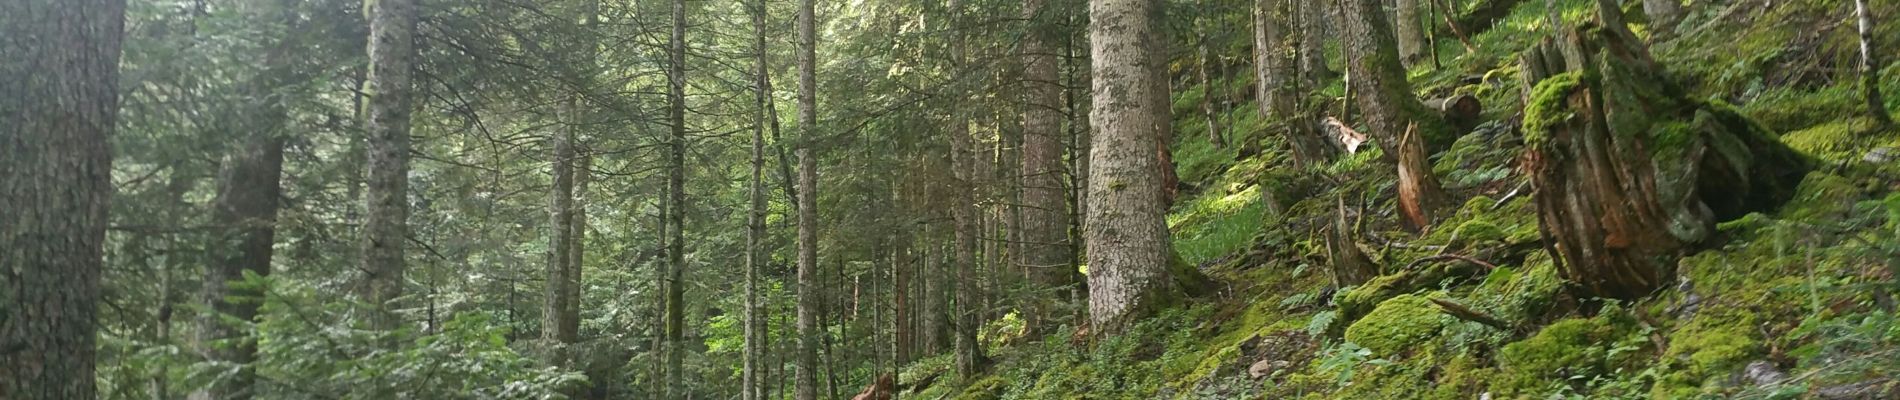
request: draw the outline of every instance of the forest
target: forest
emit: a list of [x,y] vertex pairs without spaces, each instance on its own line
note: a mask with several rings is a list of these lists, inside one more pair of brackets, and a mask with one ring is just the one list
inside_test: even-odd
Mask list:
[[1900,137],[1892,116],[1900,107],[1900,1],[1877,0],[0,0],[0,399],[745,399],[1900,399]]

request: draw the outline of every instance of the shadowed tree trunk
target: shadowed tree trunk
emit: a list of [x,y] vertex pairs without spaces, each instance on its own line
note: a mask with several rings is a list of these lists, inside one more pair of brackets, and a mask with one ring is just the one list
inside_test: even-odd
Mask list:
[[[1032,332],[1045,332],[1059,324],[1060,316],[1055,314],[1056,305],[1072,296],[1068,293],[1078,279],[1070,258],[1068,195],[1065,186],[1064,142],[1066,138],[1062,130],[1064,101],[1054,44],[1057,28],[1048,23],[1052,9],[1045,6],[1047,0],[1026,0],[1023,12],[1029,23],[1022,50],[1027,99],[1024,112],[1022,158],[1022,192],[1023,262],[1036,279],[1036,292],[1028,297],[1032,299],[1027,328]],[[1061,290],[1043,292],[1057,287]]]
[[684,258],[684,229],[686,201],[685,191],[685,147],[686,143],[685,108],[686,67],[685,62],[686,0],[672,0],[671,34],[669,44],[669,118],[672,134],[669,140],[668,164],[669,164],[667,213],[665,226],[667,248],[666,252],[669,276],[666,287],[666,369],[667,399],[685,399],[690,396],[685,390],[683,364],[685,345],[684,270],[686,266]]
[[[1454,134],[1436,111],[1429,108],[1415,97],[1395,49],[1390,29],[1379,6],[1379,0],[1340,0],[1340,25],[1345,29],[1340,41],[1347,55],[1352,87],[1370,133],[1388,157],[1400,163],[1401,183],[1401,208],[1405,209],[1409,226],[1416,230],[1426,230],[1437,215],[1450,201],[1439,186],[1428,165],[1420,169],[1426,149],[1449,143]],[[1408,130],[1423,140],[1402,140]],[[1418,146],[1414,149],[1400,148],[1406,146]]]
[[[948,133],[951,146],[950,164],[956,179],[957,194],[951,208],[954,226],[953,233],[953,266],[955,270],[956,288],[953,350],[957,369],[963,376],[975,376],[985,358],[976,338],[981,313],[977,272],[979,268],[976,251],[979,246],[979,208],[975,205],[978,180],[988,177],[977,167],[989,160],[977,160],[969,127],[970,122],[962,106],[965,93],[956,89],[951,100]],[[947,9],[952,30],[950,55],[952,68],[962,68],[964,61],[964,12],[960,0],[949,0]]]
[[[212,256],[202,281],[201,299],[206,309],[194,323],[197,333],[194,343],[195,351],[209,360],[245,367],[191,394],[192,399],[249,399],[254,395],[255,371],[247,366],[256,358],[255,341],[242,339],[238,329],[223,318],[252,322],[263,299],[263,287],[230,283],[244,281],[246,272],[262,277],[270,274],[284,154],[286,110],[283,96],[275,94],[290,81],[289,38],[277,38],[275,46],[267,52],[263,61],[265,68],[250,86],[247,95],[255,100],[258,106],[239,118],[241,141],[224,158],[212,217],[220,229],[209,246]],[[282,2],[264,2],[258,19],[283,22],[286,30],[294,30],[293,5]]]
[[1302,81],[1298,65],[1305,55],[1300,52],[1299,41],[1289,35],[1289,30],[1295,26],[1288,23],[1299,11],[1291,0],[1254,0],[1254,32],[1256,73],[1260,114],[1278,122],[1274,130],[1279,132],[1292,147],[1294,158],[1299,165],[1309,167],[1329,162],[1338,152],[1321,134],[1313,118],[1300,110],[1300,85]]
[[[552,183],[549,194],[549,230],[550,234],[546,269],[547,277],[544,293],[542,331],[542,338],[551,345],[572,343],[577,340],[578,313],[570,314],[568,309],[578,310],[566,287],[568,276],[573,270],[572,256],[574,213],[574,135],[570,126],[554,134],[552,140]],[[557,358],[564,364],[566,356]]]
[[369,58],[371,67],[366,87],[368,94],[368,157],[366,205],[367,212],[361,241],[366,294],[363,299],[376,307],[369,321],[372,329],[393,331],[401,322],[392,303],[403,295],[404,249],[408,231],[407,218],[409,214],[407,198],[410,144],[410,133],[414,86],[411,79],[416,57],[414,39],[418,18],[416,0],[378,0],[371,3]]
[[797,95],[797,105],[802,133],[796,151],[798,160],[797,243],[797,332],[795,394],[796,400],[814,400],[818,398],[817,375],[818,321],[820,317],[817,300],[818,275],[816,187],[817,181],[816,164],[810,143],[817,135],[815,32],[814,0],[799,0],[797,12],[799,87]]
[[1402,65],[1411,66],[1427,57],[1427,42],[1424,31],[1421,25],[1419,0],[1396,0],[1395,28],[1397,44]]
[[[1536,83],[1525,110],[1524,131],[1529,148],[1524,159],[1537,195],[1539,227],[1562,275],[1585,297],[1631,299],[1644,296],[1672,281],[1676,257],[1708,240],[1717,222],[1768,209],[1785,202],[1810,166],[1757,124],[1728,107],[1688,99],[1658,71],[1638,42],[1614,29],[1565,28],[1560,38],[1546,40],[1537,50],[1524,53],[1525,84]],[[1616,21],[1620,12],[1606,2],[1599,2],[1599,21]]]
[[108,142],[117,122],[119,61],[125,9],[123,0],[29,0],[0,2],[0,55],[0,124],[0,398],[18,400],[92,399],[96,397],[95,364],[96,318],[108,203],[111,192],[111,153]]
[[1337,33],[1337,27],[1331,22],[1336,20],[1330,17],[1332,6],[1330,1],[1318,1],[1318,2],[1296,3],[1295,11],[1291,17],[1298,20],[1298,72],[1305,87],[1318,87],[1322,81],[1334,77],[1337,73],[1329,68],[1326,63],[1324,43],[1326,38]]
[[1094,96],[1091,123],[1095,131],[1091,152],[1088,222],[1085,235],[1089,250],[1090,319],[1098,334],[1114,334],[1162,306],[1180,291],[1172,283],[1170,240],[1164,218],[1167,190],[1160,172],[1169,168],[1154,152],[1168,144],[1159,141],[1169,121],[1166,86],[1162,69],[1167,57],[1160,47],[1159,2],[1152,0],[1091,0],[1090,5]]
[[752,23],[754,30],[755,84],[755,105],[748,198],[747,229],[744,280],[744,332],[745,342],[742,378],[742,400],[764,400],[762,358],[768,352],[762,340],[770,327],[764,326],[759,295],[760,272],[768,256],[764,250],[765,229],[767,208],[764,178],[765,148],[765,130],[769,120],[770,94],[766,23],[767,5],[766,0],[758,0],[750,3]]

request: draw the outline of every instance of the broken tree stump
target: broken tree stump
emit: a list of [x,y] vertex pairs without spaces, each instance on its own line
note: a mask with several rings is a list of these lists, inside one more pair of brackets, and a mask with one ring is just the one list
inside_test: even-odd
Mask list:
[[[1520,64],[1528,91],[1523,126],[1527,147],[1522,166],[1532,177],[1542,236],[1563,277],[1584,297],[1627,299],[1642,297],[1672,282],[1676,258],[1709,240],[1717,222],[1776,207],[1788,199],[1810,164],[1760,126],[1727,105],[1688,99],[1663,73],[1644,48],[1618,29],[1587,26],[1569,28],[1522,54]],[[1620,23],[1619,10],[1599,7],[1599,20]]]

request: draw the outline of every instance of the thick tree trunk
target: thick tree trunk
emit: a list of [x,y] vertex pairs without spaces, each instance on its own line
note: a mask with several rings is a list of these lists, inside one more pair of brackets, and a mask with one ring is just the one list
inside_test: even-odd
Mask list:
[[1885,102],[1879,87],[1879,71],[1882,65],[1878,56],[1875,52],[1874,32],[1875,22],[1867,0],[1855,0],[1859,42],[1861,85],[1869,116],[1874,119],[1880,127],[1889,128],[1893,126],[1893,121],[1885,106]]
[[0,2],[0,24],[6,32],[0,44],[0,112],[0,168],[0,398],[22,400],[95,399],[95,367],[96,313],[109,197],[111,193],[111,152],[108,141],[116,124],[118,108],[118,71],[125,7],[123,0],[33,0]]
[[[1562,37],[1525,53],[1526,83],[1536,83],[1526,110],[1524,131],[1529,149],[1524,159],[1536,189],[1540,228],[1563,277],[1572,282],[1581,297],[1637,299],[1671,282],[1676,257],[1708,240],[1716,222],[1775,207],[1787,200],[1809,167],[1803,159],[1753,122],[1729,108],[1686,99],[1653,65],[1638,42],[1611,29],[1566,28]],[[1599,8],[1600,21],[1616,21],[1616,8]]]
[[[1454,135],[1436,111],[1431,110],[1415,97],[1398,58],[1389,27],[1385,22],[1377,0],[1340,0],[1340,24],[1345,30],[1341,43],[1349,59],[1350,83],[1357,96],[1358,104],[1374,138],[1390,160],[1405,161],[1406,154],[1427,154],[1425,149],[1449,144]],[[1435,219],[1441,205],[1450,204],[1429,168],[1410,168],[1400,167],[1401,179],[1419,185],[1410,191],[1417,196],[1401,207],[1413,208],[1421,218],[1412,219],[1415,229],[1422,229]],[[1400,139],[1408,129],[1415,129],[1421,140],[1407,141]],[[1402,149],[1400,145],[1420,147],[1415,149]],[[1423,161],[1414,157],[1413,162]]]
[[1402,65],[1411,66],[1427,57],[1427,41],[1421,24],[1419,0],[1396,0],[1396,13],[1394,26],[1399,54]]
[[815,34],[814,0],[799,0],[797,13],[799,80],[797,106],[801,121],[802,139],[797,149],[798,167],[798,187],[797,278],[798,296],[797,325],[798,337],[795,400],[814,400],[818,398],[816,354],[819,334],[817,300],[817,281],[818,276],[816,187],[817,181],[816,161],[809,142],[817,137]]
[[[964,93],[958,92],[952,94],[948,133],[951,146],[950,164],[956,179],[957,194],[951,208],[954,223],[952,251],[956,283],[954,334],[954,351],[957,370],[964,376],[975,376],[984,361],[984,355],[976,340],[977,326],[981,320],[980,293],[978,273],[980,267],[976,252],[979,247],[980,208],[974,203],[979,199],[973,195],[980,186],[977,181],[989,176],[977,166],[987,165],[995,159],[979,160],[973,146],[968,117],[962,107]],[[965,58],[963,17],[964,11],[959,0],[948,0],[948,10],[952,28],[951,59],[952,68],[961,68]]]
[[1291,0],[1255,0],[1254,12],[1255,71],[1258,84],[1257,104],[1262,115],[1279,122],[1275,128],[1291,145],[1295,161],[1300,165],[1309,167],[1328,163],[1339,151],[1321,135],[1313,118],[1300,110],[1299,102],[1301,78],[1297,63],[1305,56],[1299,53],[1299,43],[1288,35],[1289,21],[1298,11]]
[[[1062,131],[1064,102],[1062,84],[1054,46],[1056,27],[1047,22],[1052,16],[1046,0],[1026,0],[1023,13],[1030,26],[1023,45],[1024,82],[1028,100],[1023,114],[1022,189],[1023,264],[1036,279],[1038,294],[1029,296],[1033,301],[1027,321],[1031,332],[1044,332],[1058,325],[1061,317],[1054,313],[1058,303],[1070,297],[1069,292],[1078,278],[1071,260],[1072,252],[1067,230],[1070,224],[1064,158],[1066,137]],[[1048,295],[1039,294],[1048,289],[1059,289]]]
[[411,79],[416,57],[414,45],[418,14],[416,0],[379,0],[371,4],[369,56],[371,67],[366,89],[369,95],[367,191],[365,197],[367,214],[362,235],[363,270],[365,274],[365,301],[375,306],[369,321],[372,329],[393,330],[402,324],[391,303],[402,296],[405,268],[404,249],[408,230],[407,219],[409,212],[407,199],[411,121],[414,87]]
[[683,362],[685,347],[684,271],[686,266],[684,258],[684,229],[686,201],[685,191],[685,146],[686,142],[685,109],[685,51],[686,6],[684,0],[672,0],[672,22],[669,46],[669,119],[672,134],[669,140],[668,206],[666,210],[666,251],[669,276],[666,287],[666,367],[667,399],[685,399],[691,396],[685,392]]
[[1326,62],[1324,42],[1327,37],[1336,34],[1337,29],[1330,14],[1334,8],[1329,0],[1299,4],[1294,8],[1297,15],[1291,16],[1298,20],[1298,72],[1304,87],[1319,88],[1322,81],[1334,77],[1337,73],[1329,68]]
[[742,371],[742,400],[765,400],[761,359],[767,351],[763,343],[763,337],[769,328],[763,325],[759,295],[760,271],[768,256],[764,250],[765,229],[767,208],[764,178],[765,148],[765,130],[769,120],[770,94],[766,22],[767,0],[757,0],[751,4],[751,14],[754,31],[755,83],[755,105],[748,201],[747,236],[745,262],[744,336],[745,344]]
[[[240,144],[230,150],[223,162],[212,216],[219,229],[207,249],[213,254],[202,279],[201,300],[205,310],[194,322],[197,335],[193,342],[194,350],[208,360],[248,366],[255,358],[256,342],[241,339],[240,331],[224,321],[225,317],[247,321],[255,318],[263,297],[262,288],[246,285],[230,285],[245,280],[245,273],[269,276],[284,155],[284,128],[287,112],[282,96],[274,94],[290,80],[290,39],[278,37],[276,45],[265,54],[265,68],[247,90],[247,95],[258,100],[257,107],[241,119]],[[255,371],[246,367],[193,393],[191,399],[250,399],[254,394]],[[292,4],[281,2],[260,2],[258,20],[283,21],[285,29],[294,29]]]
[[1113,334],[1146,316],[1179,292],[1173,285],[1169,234],[1164,219],[1167,190],[1160,172],[1169,167],[1153,154],[1168,145],[1160,140],[1170,120],[1165,81],[1156,83],[1167,57],[1160,51],[1159,2],[1152,0],[1094,0],[1090,2],[1094,100],[1091,122],[1096,134],[1092,142],[1088,224],[1085,228],[1089,252],[1090,320],[1098,333]]

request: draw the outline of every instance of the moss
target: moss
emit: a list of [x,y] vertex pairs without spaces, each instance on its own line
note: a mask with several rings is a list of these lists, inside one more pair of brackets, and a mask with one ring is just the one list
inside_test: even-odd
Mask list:
[[1384,357],[1398,355],[1437,336],[1441,329],[1451,322],[1451,318],[1443,313],[1424,296],[1406,294],[1382,302],[1371,312],[1347,328],[1345,334],[1346,340],[1373,351],[1376,356]]
[[1545,327],[1532,337],[1504,346],[1497,356],[1500,375],[1492,387],[1506,398],[1545,393],[1551,389],[1550,383],[1568,381],[1578,377],[1587,378],[1611,374],[1623,359],[1616,351],[1616,343],[1631,331],[1635,322],[1627,314],[1613,308],[1594,318],[1560,320]]
[[1549,129],[1570,119],[1575,114],[1568,109],[1567,99],[1571,93],[1585,84],[1584,73],[1572,71],[1551,76],[1537,83],[1525,108],[1525,115],[1523,121],[1523,131],[1527,145],[1534,147],[1541,146],[1548,139]]
[[1849,160],[1858,158],[1860,138],[1864,137],[1864,132],[1871,130],[1872,126],[1867,120],[1856,119],[1852,120],[1838,120],[1786,133],[1782,137],[1783,142],[1796,150],[1814,157],[1831,160]]
[[1783,208],[1781,218],[1804,221],[1824,217],[1843,215],[1851,210],[1853,206],[1862,196],[1862,191],[1847,178],[1823,172],[1815,172],[1809,174],[1796,189],[1796,194]]
[[1795,89],[1779,89],[1770,91],[1757,97],[1743,108],[1744,112],[1775,132],[1787,132],[1846,119],[1862,106],[1853,86],[1845,84],[1814,91],[1802,91]]
[[1765,348],[1757,338],[1758,323],[1754,314],[1743,310],[1730,309],[1725,312],[1702,312],[1687,324],[1669,335],[1669,347],[1664,359],[1681,367],[1664,376],[1652,389],[1651,396],[1658,398],[1676,398],[1691,397],[1713,390],[1747,362],[1760,356]]
[[1002,377],[991,375],[978,380],[966,386],[962,392],[953,399],[958,400],[993,400],[1000,399],[1000,395],[1004,389],[1009,386],[1009,382]]

